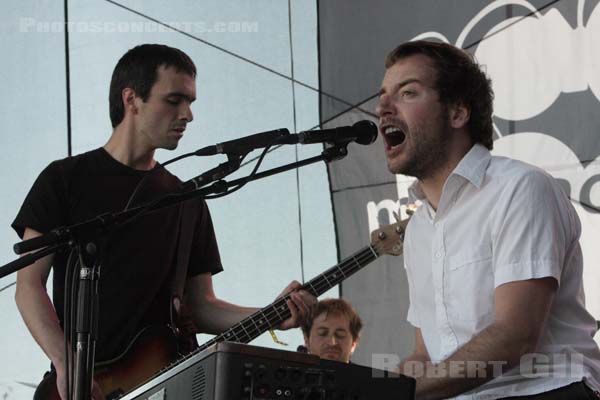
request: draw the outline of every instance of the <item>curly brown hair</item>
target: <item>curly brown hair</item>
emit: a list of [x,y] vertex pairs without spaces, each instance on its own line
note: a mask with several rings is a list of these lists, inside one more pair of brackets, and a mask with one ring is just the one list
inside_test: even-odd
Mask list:
[[435,89],[438,91],[440,102],[445,105],[452,105],[461,104],[467,107],[471,113],[467,126],[472,143],[480,143],[490,150],[493,148],[493,127],[492,123],[493,103],[493,93],[491,82],[471,55],[465,51],[449,44],[420,40],[403,43],[398,46],[387,55],[384,67],[389,68],[400,60],[416,54],[423,54],[432,60],[436,73]]

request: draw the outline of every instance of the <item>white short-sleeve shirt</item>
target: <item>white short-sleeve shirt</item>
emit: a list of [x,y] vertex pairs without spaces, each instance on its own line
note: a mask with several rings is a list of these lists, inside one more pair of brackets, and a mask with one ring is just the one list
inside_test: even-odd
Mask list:
[[522,368],[516,368],[459,398],[491,399],[540,393],[584,379],[591,387],[600,388],[600,352],[592,337],[596,331],[596,321],[586,310],[582,282],[582,257],[579,241],[581,226],[575,211],[566,195],[555,180],[542,170],[522,162],[506,158],[492,156],[484,146],[474,145],[445,182],[437,211],[430,206],[420,189],[418,181],[410,188],[410,195],[424,202],[411,219],[406,232],[404,257],[410,291],[409,322],[420,329],[432,361],[443,361],[494,321],[494,289],[508,282],[553,276],[559,284],[539,348],[535,355],[522,360]]

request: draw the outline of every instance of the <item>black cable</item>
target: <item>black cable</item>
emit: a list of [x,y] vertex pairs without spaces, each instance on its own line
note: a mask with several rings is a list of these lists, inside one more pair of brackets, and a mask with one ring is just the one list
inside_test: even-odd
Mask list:
[[[294,57],[293,48],[292,23],[291,0],[288,0],[288,22],[290,55],[291,73],[292,104],[293,108],[293,122],[294,132],[297,132],[296,100],[294,79],[295,75],[294,70]],[[303,242],[302,219],[302,211],[300,189],[300,173],[299,168],[295,169],[296,180],[298,211],[299,239],[300,256],[301,278],[301,282],[304,283],[305,279],[304,261]],[[298,162],[299,158],[298,151],[298,144],[295,144],[294,148],[295,152],[295,162]]]
[[[292,61],[292,77],[289,77],[272,69],[230,51],[200,38],[187,33],[149,16],[112,0],[104,0],[112,4],[144,18],[182,34],[250,64],[274,74],[283,78],[291,81],[292,85],[296,83],[323,96],[327,97],[349,106],[349,107],[308,130],[316,129],[324,124],[333,120],[351,110],[357,109],[364,113],[378,119],[377,115],[367,110],[365,110],[358,106],[378,96],[379,92],[357,103],[353,104],[342,99],[313,87],[300,81],[294,79],[293,74],[293,58]],[[241,165],[242,167],[256,160],[259,157],[256,157]],[[176,161],[192,154],[188,154],[170,161]],[[295,104],[294,107],[294,128],[296,124]],[[271,151],[278,149],[281,145],[273,147]],[[291,25],[290,27],[290,41],[291,39]],[[131,197],[127,205],[130,206]],[[294,102],[295,100],[295,91],[293,88],[294,94]],[[163,166],[168,164],[164,162]]]
[[569,196],[569,200],[570,200],[575,203],[580,205],[585,208],[588,208],[596,212],[596,213],[600,213],[600,207],[596,206],[586,203],[579,201],[581,200],[576,200]]
[[[271,73],[284,79],[289,80],[295,83],[320,94],[326,96],[343,104],[350,105],[352,104],[331,94],[323,92],[318,89],[300,81],[297,81],[292,79],[286,75],[233,52],[224,48],[207,41],[170,25],[117,2],[112,0],[105,0],[105,1],[158,24],[202,43],[213,48],[252,65]],[[376,115],[366,110],[361,110],[361,111],[374,117],[378,117]]]
[[237,191],[243,187],[256,175],[257,171],[269,150],[270,146],[267,146],[262,152],[259,158],[257,163],[252,171],[245,181],[236,186],[232,189],[219,194],[212,195],[208,195],[203,198],[208,199],[214,199],[226,196],[233,193]]
[[[337,217],[336,209],[334,203],[332,190],[333,186],[332,180],[329,168],[326,167],[327,183],[329,192],[330,206],[332,216],[332,222],[334,233],[334,237],[336,252],[336,259],[338,262],[342,259],[341,252],[341,248],[339,240],[340,237],[338,224],[336,223]],[[322,96],[318,96],[318,102],[319,126],[324,125],[340,115],[336,114],[331,118],[324,120],[322,119],[323,115],[323,100]],[[321,51],[320,18],[317,18],[317,54],[318,60],[317,65],[321,65]],[[342,285],[341,283],[337,285],[338,289],[338,297],[343,298],[342,289]],[[322,72],[320,66],[318,69],[318,75],[319,87],[320,85]],[[366,99],[357,104],[363,104],[370,100],[374,96],[370,96]],[[320,15],[319,11],[321,2],[317,0],[317,15]],[[350,108],[343,111],[346,113],[354,108]]]
[[151,174],[152,174],[157,170],[162,168],[162,165],[157,163],[157,165],[149,171],[148,171],[143,175],[142,179],[139,180],[129,198],[123,210],[125,211],[129,209],[135,197],[139,190],[143,185],[143,184]]
[[[165,199],[169,194],[158,198],[148,203],[144,208],[124,222],[119,225],[118,228],[121,228],[135,221],[144,215],[156,205]],[[239,185],[235,188],[222,194],[217,195],[213,196],[205,196],[204,199],[212,199],[225,196],[225,195],[230,194],[238,190],[245,185],[249,181],[246,181]],[[264,149],[257,165],[254,171],[254,173],[264,158],[270,146],[269,146]],[[195,154],[195,152],[192,152],[168,161],[164,165]],[[240,156],[241,158],[240,162],[245,158],[247,154],[245,154]],[[127,204],[131,203],[131,196]],[[135,188],[139,187],[139,182],[137,187]]]
[[68,156],[72,156],[72,139],[71,116],[71,108],[70,85],[70,69],[69,46],[69,32],[68,25],[69,27],[68,8],[68,0],[64,0],[64,7],[65,29],[64,28],[65,36],[65,61],[66,83],[66,102],[67,120],[67,124]]
[[[166,27],[225,53],[291,81],[316,92],[320,95],[333,99],[349,106],[349,107],[324,120],[319,124],[308,130],[313,130],[325,124],[354,109],[358,109],[362,112],[375,118],[379,118],[375,114],[361,108],[359,106],[379,96],[379,92],[369,96],[360,101],[353,104],[345,101],[332,95],[315,88],[302,82],[295,80],[269,68],[223,48],[171,26],[147,15],[116,2],[112,0],[104,0],[110,3],[149,20]],[[554,0],[538,8],[535,12],[531,12],[523,17],[513,22],[502,30],[517,23],[530,16],[562,0]],[[469,49],[486,40],[501,31],[501,29],[493,34],[487,36],[462,48]],[[255,158],[241,165],[243,167],[257,159]],[[272,151],[277,149],[283,145],[273,146]],[[319,45],[319,40],[316,44]]]
[[476,41],[467,46],[463,47],[463,49],[469,49],[477,45],[483,41],[488,39],[505,30],[524,19],[533,15],[562,0],[554,0],[549,3],[538,8],[534,11],[530,12],[521,18],[511,23],[495,32]]
[[369,184],[360,185],[354,186],[348,186],[343,188],[337,189],[332,189],[330,190],[332,194],[346,191],[366,188],[370,188],[384,186],[392,184],[396,185],[396,181],[392,181],[387,181]]
[[[345,109],[335,114],[331,117],[321,122],[321,123],[310,128],[307,130],[313,130],[322,126],[336,119],[340,116],[356,108],[361,109],[357,106],[371,100],[380,95],[378,93],[369,97],[359,102],[355,105]],[[256,158],[251,159],[246,162],[241,164],[241,168],[248,164],[256,160],[259,157],[254,157]],[[279,145],[273,146],[270,152],[274,151],[278,149],[284,145],[281,144]]]
[[15,281],[11,283],[1,288],[0,287],[0,292],[1,292],[15,285],[16,283],[16,281]]
[[157,163],[154,168],[147,172],[137,184],[129,198],[124,209],[125,210],[129,209],[134,198],[137,193],[142,186],[146,179],[157,170],[165,169],[163,168],[169,164],[191,156],[195,155],[195,152],[191,152],[176,157],[167,161],[164,163]]

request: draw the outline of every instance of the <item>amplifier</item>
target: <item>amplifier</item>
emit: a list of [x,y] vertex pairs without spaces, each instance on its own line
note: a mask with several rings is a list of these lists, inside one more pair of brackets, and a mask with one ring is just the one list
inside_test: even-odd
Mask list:
[[219,342],[213,346],[167,369],[162,373],[124,396],[120,400],[161,400],[172,399],[195,400],[264,400],[268,399],[291,400],[359,400],[414,399],[414,379],[408,377],[389,374],[363,366],[319,359],[319,357],[312,355],[229,342]]

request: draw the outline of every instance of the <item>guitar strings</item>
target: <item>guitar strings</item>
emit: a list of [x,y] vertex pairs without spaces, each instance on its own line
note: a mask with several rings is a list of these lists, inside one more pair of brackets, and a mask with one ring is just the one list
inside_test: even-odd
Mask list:
[[[264,332],[265,323],[261,322],[262,318],[258,322],[254,321],[259,313],[266,321],[267,328],[273,328],[276,324],[272,321],[280,321],[288,318],[291,314],[286,304],[290,297],[289,293],[251,316],[246,318],[222,333],[208,341],[193,352],[194,354],[203,350],[218,342],[233,339],[237,342],[242,343],[246,343],[252,340]],[[333,286],[326,277],[326,275],[338,274],[339,270],[344,278],[349,277],[368,263],[376,259],[378,255],[372,246],[368,246],[342,261],[341,263],[331,268],[310,281],[303,285],[302,289],[312,292],[312,294],[317,296]],[[332,280],[338,279],[332,277]]]
[[[339,270],[344,277],[350,276],[364,266],[366,262],[371,262],[375,257],[369,246],[356,254],[348,258],[338,265],[332,268],[304,285],[302,289],[312,292],[312,294],[317,296],[333,286],[327,278],[327,275],[337,275]],[[251,340],[263,332],[256,324],[253,317],[249,317],[223,333],[226,338],[232,336],[238,340]],[[259,313],[267,319],[269,328],[273,327],[273,319],[278,320],[282,320],[288,318],[291,314],[286,304],[290,296],[287,295],[274,302],[271,306],[267,306],[265,311]],[[252,329],[253,335],[248,334],[248,330],[243,326],[251,322],[256,326],[256,329]],[[336,278],[332,276],[334,282]]]
[[[302,290],[306,290],[317,296],[332,287],[338,283],[331,284],[330,279],[334,282],[339,279],[338,273],[341,273],[344,278],[349,277],[370,262],[379,257],[372,246],[368,246],[342,261],[342,262],[326,271],[302,286]],[[266,330],[260,328],[265,325],[260,318],[258,326],[255,320],[256,316],[253,315],[246,318],[224,332],[217,337],[222,337],[226,340],[232,337],[237,341],[242,343],[246,343],[252,340]],[[291,314],[286,304],[290,297],[289,293],[258,312],[267,320],[268,329],[274,327],[273,320],[280,321],[288,318]]]
[[[302,286],[301,290],[307,290],[316,296],[323,293],[332,286],[325,275],[333,273],[337,275],[336,271],[340,271],[345,279],[349,277],[362,268],[379,257],[379,249],[377,245],[369,245],[343,260],[337,265],[329,269]],[[265,331],[260,329],[253,320],[256,313],[246,318],[227,330],[209,340],[191,352],[180,357],[157,372],[151,379],[176,366],[213,345],[219,342],[225,341],[227,338],[232,337],[239,343],[246,343],[252,340]],[[285,303],[291,295],[287,294],[259,311],[262,316],[267,320],[268,328],[274,327],[272,320],[276,315],[279,319],[289,317],[290,313],[289,308],[285,307]],[[240,327],[247,324],[251,321],[256,328],[249,333],[247,329],[243,329],[247,338],[242,338],[234,332]],[[284,306],[282,313],[277,312],[277,308]],[[332,276],[333,280],[337,279]]]

